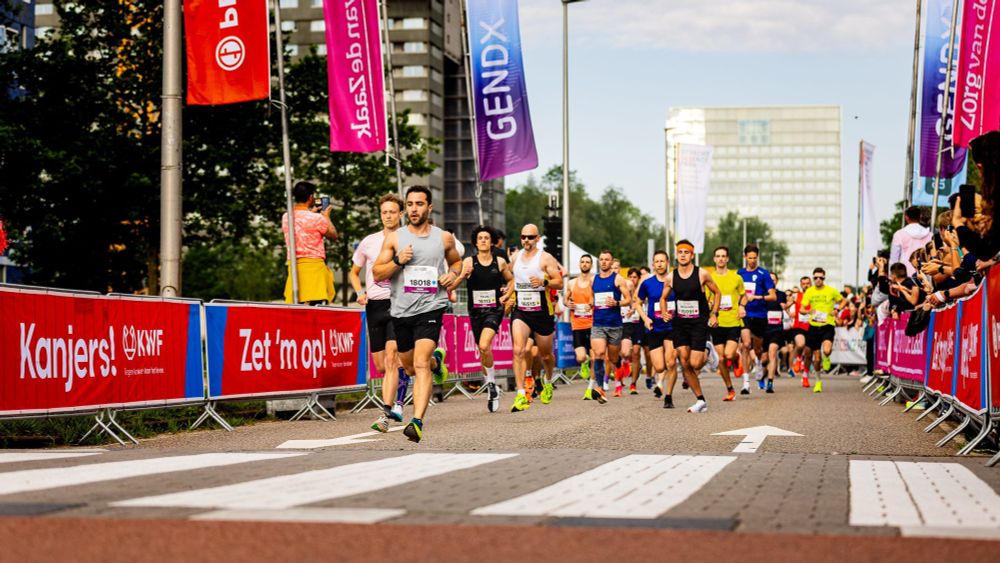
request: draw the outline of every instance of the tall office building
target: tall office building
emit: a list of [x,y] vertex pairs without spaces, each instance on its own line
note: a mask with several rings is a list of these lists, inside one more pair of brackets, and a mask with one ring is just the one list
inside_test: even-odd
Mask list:
[[[409,178],[408,184],[423,183],[431,188],[435,203],[434,220],[437,225],[452,228],[463,243],[467,242],[473,228],[479,224],[478,205],[475,197],[476,175],[467,99],[462,26],[462,0],[384,0],[387,6],[396,104],[398,110],[410,110],[409,123],[418,128],[423,138],[439,140],[441,144],[439,151],[430,153],[428,158],[437,168],[425,178]],[[279,0],[282,17],[282,29],[287,35],[286,46],[294,59],[305,55],[314,47],[319,55],[327,55],[323,0]],[[484,224],[502,227],[505,222],[505,196],[503,179],[483,183],[482,202]],[[59,26],[50,0],[40,0],[37,7],[39,32]]]
[[35,3],[31,0],[14,0],[10,5],[0,4],[0,52],[31,48],[34,44],[35,32]]
[[[845,281],[842,246],[841,113],[839,106],[811,106],[761,107],[670,108],[666,126],[668,185],[673,187],[673,148],[676,143],[704,144],[714,146],[705,229],[711,231],[726,212],[735,211],[742,216],[757,216],[771,226],[774,238],[785,243],[789,251],[782,277],[782,286],[791,285],[819,265],[826,270],[828,283],[840,288]],[[771,263],[771,253],[762,247],[760,259],[765,268]],[[668,189],[669,206],[674,209],[673,189]],[[741,258],[735,256],[731,263],[738,264]]]

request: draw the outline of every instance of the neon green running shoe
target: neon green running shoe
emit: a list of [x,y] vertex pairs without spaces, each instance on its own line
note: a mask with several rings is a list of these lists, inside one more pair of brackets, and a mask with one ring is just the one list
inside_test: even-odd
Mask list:
[[592,394],[592,390],[588,387],[585,391],[583,398],[583,400],[591,400],[593,399]]
[[582,379],[586,381],[590,379],[590,367],[589,358],[582,363],[580,370],[580,375]]
[[831,362],[829,356],[823,355],[822,360],[822,369],[827,372],[830,371],[831,367]]
[[545,383],[542,390],[540,394],[540,399],[543,404],[547,404],[551,403],[553,394],[553,385],[550,383]]
[[822,391],[822,381],[820,380],[821,381],[817,381],[813,389],[814,394],[815,393],[821,393]]
[[438,365],[436,369],[432,369],[433,380],[435,384],[440,385],[444,383],[447,379],[449,374],[448,369],[445,363],[446,354],[445,350],[439,347],[440,348],[435,349],[432,355],[437,361]]
[[403,434],[411,441],[417,443],[421,442],[422,436],[422,424],[418,424],[416,421],[411,421],[404,429]]
[[530,406],[530,403],[525,395],[518,394],[511,408],[511,412],[519,412],[527,410]]

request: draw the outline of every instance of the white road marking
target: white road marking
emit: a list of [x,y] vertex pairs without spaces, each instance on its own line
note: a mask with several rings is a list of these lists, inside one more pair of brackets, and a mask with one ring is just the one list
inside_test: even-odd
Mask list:
[[193,455],[151,458],[146,459],[90,464],[71,467],[38,469],[0,473],[0,495],[19,493],[129,478],[205,468],[226,466],[243,463],[307,455],[303,453],[209,453]]
[[192,516],[191,520],[220,521],[298,522],[324,523],[373,524],[405,515],[407,511],[400,509],[343,508],[309,507],[300,507],[281,510],[246,509],[217,510]]
[[[330,439],[306,440],[289,440],[277,446],[277,449],[315,449],[335,446],[356,444],[379,441],[379,439],[365,439],[369,436],[382,435],[383,433],[376,431],[372,431],[348,436]],[[402,431],[406,426],[398,426],[389,428],[388,432]]]
[[1000,537],[1000,497],[991,487],[963,465],[956,463],[904,462],[852,460],[850,464],[851,501],[850,524],[858,526],[899,526],[903,535],[926,536],[966,534],[966,537]]
[[388,488],[513,457],[518,454],[414,454],[372,461],[350,464],[336,467],[204,489],[134,499],[113,503],[112,506],[129,507],[180,507],[234,509],[284,509]]
[[[655,518],[681,503],[699,490],[736,458],[732,456],[642,455],[629,455],[523,496],[473,510],[473,515],[553,516],[568,517]],[[611,476],[618,479],[609,482]]]
[[763,443],[767,436],[798,437],[802,437],[802,435],[797,433],[766,425],[718,433],[712,435],[725,436],[745,436],[744,440],[737,444],[733,451],[735,453],[755,453]]
[[14,452],[0,453],[0,463],[12,463],[60,459],[76,458],[97,455],[104,451],[83,451],[61,452],[47,452]]

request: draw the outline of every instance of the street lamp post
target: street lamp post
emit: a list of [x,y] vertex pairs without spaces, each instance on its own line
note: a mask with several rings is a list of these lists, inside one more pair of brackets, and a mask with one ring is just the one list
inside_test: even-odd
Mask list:
[[562,175],[562,234],[563,246],[561,260],[564,267],[568,273],[571,267],[570,263],[570,198],[569,175],[569,112],[568,105],[569,101],[568,68],[568,5],[582,0],[561,0],[563,9],[563,117],[563,152]]

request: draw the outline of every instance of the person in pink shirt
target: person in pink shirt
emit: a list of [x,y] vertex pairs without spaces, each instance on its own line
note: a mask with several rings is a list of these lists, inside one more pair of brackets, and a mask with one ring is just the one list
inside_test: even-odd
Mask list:
[[[334,297],[333,273],[326,264],[326,251],[323,239],[335,240],[338,236],[337,232],[330,219],[331,206],[317,211],[317,204],[315,196],[316,186],[310,182],[300,181],[294,186],[292,191],[295,204],[293,210],[295,230],[295,256],[297,265],[299,302],[314,305],[329,303]],[[293,303],[290,263],[289,273],[286,283],[284,295],[286,303]],[[282,228],[284,233],[286,246],[288,246],[288,217],[287,213],[282,216]]]

